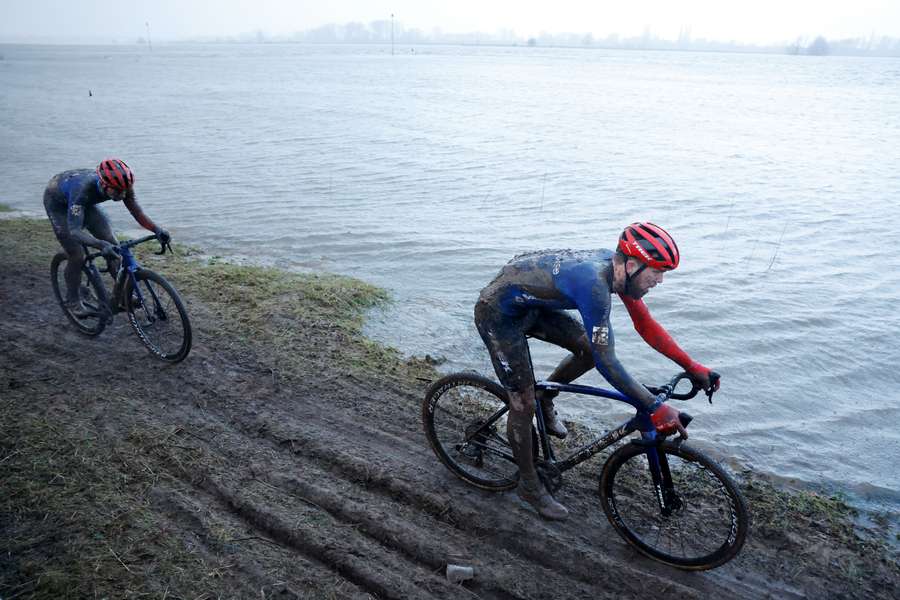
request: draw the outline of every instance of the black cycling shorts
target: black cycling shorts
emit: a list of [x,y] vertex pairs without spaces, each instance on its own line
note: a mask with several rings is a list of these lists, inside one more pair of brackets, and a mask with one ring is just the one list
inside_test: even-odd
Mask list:
[[479,300],[475,306],[475,324],[490,354],[494,369],[502,385],[509,391],[518,392],[533,388],[535,382],[527,337],[533,337],[563,347],[574,353],[590,352],[589,342],[582,323],[564,311],[535,308],[524,311],[521,315],[513,316],[504,313],[492,303]]

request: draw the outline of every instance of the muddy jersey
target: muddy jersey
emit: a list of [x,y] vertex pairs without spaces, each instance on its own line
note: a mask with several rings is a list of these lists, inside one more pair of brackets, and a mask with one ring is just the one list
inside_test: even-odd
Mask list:
[[561,309],[575,309],[580,313],[585,329],[592,344],[608,345],[611,332],[609,325],[613,251],[601,249],[590,251],[549,250],[517,256],[504,267],[498,275],[481,293],[480,300],[492,304],[503,313],[512,317],[521,316],[530,309],[538,308],[554,310]]
[[48,203],[47,209],[59,213],[65,211],[68,230],[73,231],[81,229],[84,225],[85,215],[88,209],[109,199],[100,189],[99,178],[93,169],[77,169],[63,172],[53,177],[48,184],[46,195]]

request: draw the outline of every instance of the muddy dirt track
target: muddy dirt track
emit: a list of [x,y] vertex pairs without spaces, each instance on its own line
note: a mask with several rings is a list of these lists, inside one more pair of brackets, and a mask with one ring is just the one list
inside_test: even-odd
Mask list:
[[[230,335],[228,317],[187,282],[170,277],[186,300],[195,330],[193,351],[185,363],[169,366],[152,359],[139,343],[122,315],[97,340],[77,334],[53,301],[47,270],[53,246],[47,244],[46,259],[18,253],[20,232],[0,228],[0,489],[0,598],[42,597],[179,598],[632,598],[648,594],[660,598],[892,598],[898,595],[896,562],[866,558],[808,518],[791,530],[754,530],[741,556],[716,571],[688,574],[638,556],[612,531],[596,499],[596,476],[602,455],[569,474],[559,497],[572,513],[567,523],[543,522],[510,493],[493,494],[468,487],[439,464],[427,445],[419,418],[426,366],[401,360],[375,368],[347,368],[343,353],[358,340],[324,323],[287,323],[273,314],[271,327],[294,327],[289,352],[300,367],[287,371],[276,367],[266,344]],[[443,571],[448,563],[474,566],[475,578],[461,585],[448,582]],[[153,266],[167,275],[165,261]]]

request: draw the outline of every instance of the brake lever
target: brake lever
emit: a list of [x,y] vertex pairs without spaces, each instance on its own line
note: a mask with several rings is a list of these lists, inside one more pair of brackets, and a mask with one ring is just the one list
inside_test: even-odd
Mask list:
[[716,371],[710,371],[709,379],[711,384],[706,392],[708,399],[709,404],[712,404],[712,397],[716,390],[718,386],[717,385],[721,376]]

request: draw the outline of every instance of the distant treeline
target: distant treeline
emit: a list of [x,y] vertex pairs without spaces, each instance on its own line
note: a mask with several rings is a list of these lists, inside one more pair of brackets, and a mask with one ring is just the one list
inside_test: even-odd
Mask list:
[[676,40],[660,38],[648,29],[640,36],[625,37],[614,34],[604,37],[597,37],[590,33],[545,33],[527,38],[517,35],[513,30],[503,29],[493,32],[450,33],[437,29],[427,32],[413,28],[406,28],[399,21],[377,20],[369,23],[353,22],[342,24],[330,24],[290,34],[270,35],[260,32],[250,33],[235,37],[217,38],[213,41],[234,42],[370,43],[394,43],[398,45],[436,44],[492,45],[664,50],[727,51],[823,55],[889,56],[900,56],[900,39],[886,36],[829,40],[822,36],[813,38],[799,37],[788,44],[760,45],[692,38],[690,28],[683,28]]

